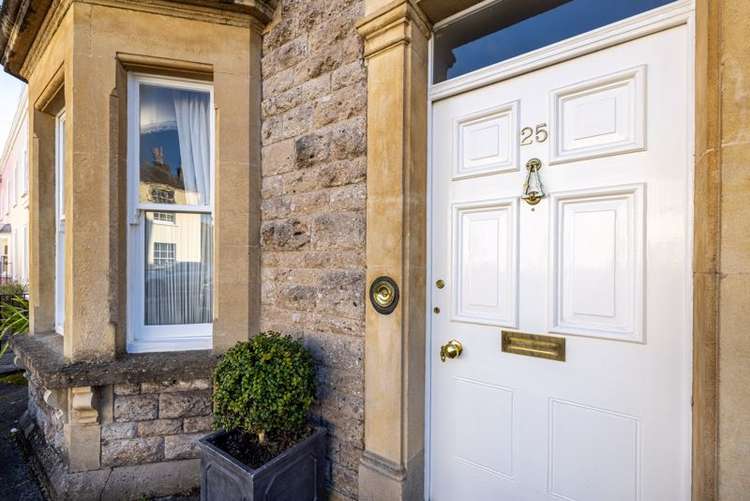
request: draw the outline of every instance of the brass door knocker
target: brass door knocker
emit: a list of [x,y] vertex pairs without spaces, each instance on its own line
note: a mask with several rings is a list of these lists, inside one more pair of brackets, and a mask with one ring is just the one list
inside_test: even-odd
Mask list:
[[528,173],[526,180],[524,183],[524,193],[521,198],[527,202],[528,204],[533,206],[539,203],[546,195],[543,190],[543,186],[539,172],[542,167],[542,162],[537,158],[532,158],[527,162],[526,166]]

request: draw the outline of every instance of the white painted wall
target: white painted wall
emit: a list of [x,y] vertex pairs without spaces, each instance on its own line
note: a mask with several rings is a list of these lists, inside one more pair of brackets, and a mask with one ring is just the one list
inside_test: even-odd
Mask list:
[[[10,232],[0,234],[0,255],[6,255],[8,263],[7,270],[0,269],[0,273],[22,283],[28,283],[29,221],[29,203],[28,188],[29,184],[28,127],[27,111],[28,105],[27,94],[25,90],[19,100],[11,128],[0,158],[0,228],[10,224]],[[5,249],[7,244],[7,255]]]

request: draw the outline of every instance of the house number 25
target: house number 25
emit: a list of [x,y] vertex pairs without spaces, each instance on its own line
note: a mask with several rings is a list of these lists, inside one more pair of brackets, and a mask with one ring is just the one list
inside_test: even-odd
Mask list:
[[545,142],[548,138],[547,125],[546,123],[541,123],[536,125],[535,129],[531,127],[524,127],[521,131],[521,138],[520,145],[529,145],[536,141],[536,142],[541,143]]

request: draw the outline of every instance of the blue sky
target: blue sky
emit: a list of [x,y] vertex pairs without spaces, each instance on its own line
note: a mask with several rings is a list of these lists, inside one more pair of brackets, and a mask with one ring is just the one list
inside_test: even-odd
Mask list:
[[0,155],[2,154],[7,136],[12,122],[20,95],[25,84],[6,73],[0,65]]

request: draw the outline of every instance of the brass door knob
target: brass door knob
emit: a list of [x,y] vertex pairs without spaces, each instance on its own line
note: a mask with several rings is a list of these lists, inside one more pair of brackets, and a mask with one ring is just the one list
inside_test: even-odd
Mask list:
[[452,339],[445,345],[441,346],[440,353],[440,357],[442,362],[446,362],[446,358],[451,359],[455,359],[461,356],[463,349],[462,344],[458,340]]

